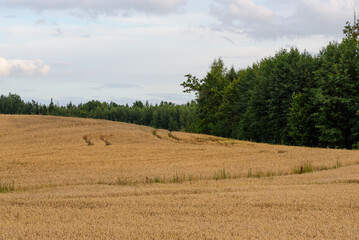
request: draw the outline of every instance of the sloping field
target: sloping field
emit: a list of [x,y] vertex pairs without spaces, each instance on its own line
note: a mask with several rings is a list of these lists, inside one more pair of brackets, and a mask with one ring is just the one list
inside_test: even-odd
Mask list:
[[41,116],[14,116],[0,115],[0,239],[314,239],[359,239],[359,151],[291,147],[238,141],[203,135],[172,132],[129,124],[99,120]]

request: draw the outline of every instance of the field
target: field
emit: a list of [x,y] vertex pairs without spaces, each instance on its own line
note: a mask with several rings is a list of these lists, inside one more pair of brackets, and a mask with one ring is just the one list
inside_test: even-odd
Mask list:
[[314,239],[359,239],[359,151],[281,146],[232,140],[204,135],[158,130],[148,127],[110,121],[43,116],[18,116],[0,115],[0,239]]

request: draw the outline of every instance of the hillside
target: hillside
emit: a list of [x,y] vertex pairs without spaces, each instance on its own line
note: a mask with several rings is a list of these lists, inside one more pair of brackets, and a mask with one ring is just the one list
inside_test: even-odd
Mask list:
[[[0,222],[0,239],[36,238],[41,239],[55,238],[90,239],[106,238],[121,239],[218,239],[263,238],[264,234],[273,239],[300,238],[357,238],[359,229],[359,151],[281,146],[240,141],[204,135],[175,132],[130,124],[100,120],[43,116],[28,116],[0,115],[0,183],[5,186],[14,185],[14,191],[0,193],[0,210],[2,214]],[[307,174],[299,174],[308,170]]]

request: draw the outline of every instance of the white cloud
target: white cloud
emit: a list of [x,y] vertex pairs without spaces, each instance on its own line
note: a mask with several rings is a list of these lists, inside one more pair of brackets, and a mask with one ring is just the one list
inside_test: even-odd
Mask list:
[[132,10],[150,13],[162,14],[177,11],[179,7],[183,6],[188,0],[100,0],[32,0],[4,0],[0,2],[0,6],[6,7],[25,8],[30,8],[38,10],[66,10],[77,9],[85,11],[92,13],[90,14],[96,13],[115,14],[119,11],[132,11]]
[[350,12],[354,6],[353,4],[353,0],[299,0],[301,1],[297,1],[299,5],[303,5],[305,9],[309,9],[314,12],[320,13],[322,15],[333,15],[334,12],[337,15],[342,15],[348,13],[348,9]]
[[274,19],[275,15],[273,11],[265,7],[266,6],[256,4],[253,0],[215,0],[215,4],[212,7],[212,13],[216,16],[222,21],[230,25],[238,23],[239,24],[249,24],[251,25],[261,23],[259,24],[264,24],[270,22]]
[[[294,0],[290,1],[284,0],[274,0],[269,4],[265,5],[256,4],[255,0],[214,0],[215,4],[212,7],[212,13],[219,21],[220,25],[220,29],[225,29],[234,32],[243,33],[252,37],[262,39],[284,37],[297,37],[313,35],[337,36],[341,36],[342,30],[346,21],[353,19],[353,0]],[[284,11],[286,8],[291,10]]]
[[28,76],[41,75],[45,75],[49,72],[50,68],[50,66],[45,64],[40,60],[39,59],[31,60],[8,60],[4,58],[0,58],[0,77],[15,77]]
[[300,32],[304,33],[315,34],[315,33],[320,34],[328,35],[335,34],[339,31],[343,29],[346,21],[352,21],[353,17],[353,0],[297,0],[296,7],[296,12],[292,18]]

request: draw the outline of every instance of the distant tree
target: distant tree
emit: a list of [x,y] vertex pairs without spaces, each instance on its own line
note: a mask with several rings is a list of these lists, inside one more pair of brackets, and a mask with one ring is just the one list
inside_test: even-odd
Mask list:
[[349,39],[351,39],[355,41],[355,43],[358,39],[359,33],[359,19],[357,19],[355,10],[354,12],[354,18],[353,25],[348,21],[347,21],[345,26],[343,30],[344,38]]
[[53,98],[51,98],[51,101],[49,105],[48,110],[50,114],[54,112],[55,106],[53,102]]
[[133,103],[133,107],[142,108],[144,107],[144,104],[140,101],[136,101]]

